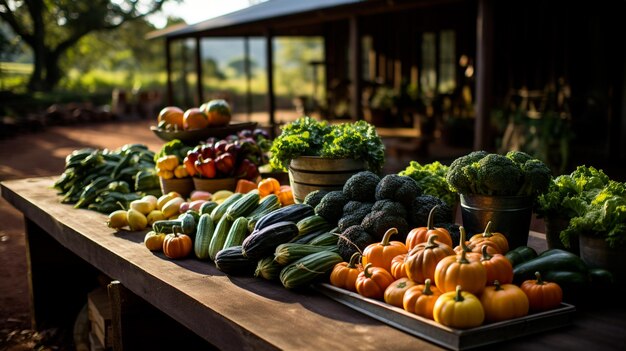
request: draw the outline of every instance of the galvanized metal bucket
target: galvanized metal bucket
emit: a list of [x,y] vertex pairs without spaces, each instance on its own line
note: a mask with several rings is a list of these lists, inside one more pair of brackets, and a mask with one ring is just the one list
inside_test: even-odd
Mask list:
[[510,249],[527,245],[528,241],[532,211],[532,198],[524,196],[494,196],[476,195],[472,194],[468,195],[461,194],[460,198],[462,221],[468,236],[483,232],[488,222],[492,221],[491,228],[492,232],[498,232],[503,234],[507,238]]
[[329,191],[342,189],[346,181],[354,174],[366,169],[364,162],[352,159],[334,159],[309,156],[301,156],[290,161],[289,172],[289,177],[295,201],[301,204],[307,194],[315,190],[325,190]]

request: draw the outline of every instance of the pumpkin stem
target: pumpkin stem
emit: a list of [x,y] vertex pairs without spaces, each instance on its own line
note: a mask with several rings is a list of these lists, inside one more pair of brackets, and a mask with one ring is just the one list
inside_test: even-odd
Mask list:
[[492,236],[491,229],[492,222],[490,221],[489,221],[486,226],[484,232],[482,236],[486,238],[488,238]]
[[388,246],[389,244],[390,239],[391,235],[398,233],[398,230],[395,228],[391,228],[386,231],[380,244],[382,246]]
[[178,236],[177,229],[179,230],[183,229],[179,226],[174,226],[176,225],[172,226],[172,235],[173,233],[176,238]]
[[432,234],[428,236],[427,246],[426,244],[425,249],[431,249],[439,246],[434,241],[438,239],[438,235],[434,234]]
[[364,269],[364,273],[365,277],[369,279],[370,278],[372,277],[372,272],[371,274],[370,268],[372,267],[372,263],[368,263],[365,267]]
[[464,299],[461,293],[461,287],[462,286],[458,285],[456,287],[456,294],[454,300],[457,302],[463,302],[464,300]]
[[503,290],[501,286],[499,281],[497,280],[494,281],[495,291],[498,291]]
[[467,246],[466,241],[466,234],[465,230],[463,226],[461,226],[459,227],[460,233],[460,246],[463,252],[471,252],[472,250]]
[[539,271],[537,271],[536,273],[535,271],[536,280],[537,280],[536,284],[539,285],[544,285],[545,283],[542,279],[541,275]]
[[461,253],[458,258],[457,261],[459,264],[469,264],[469,262],[466,257],[466,251],[464,250],[462,250]]
[[351,257],[351,258],[348,265],[346,266],[349,268],[356,268],[358,260],[360,259],[360,254],[359,252],[355,252]]
[[427,229],[429,230],[433,230],[434,228],[434,223],[433,225],[434,219],[434,212],[439,206],[440,205],[435,205],[429,212],[429,214],[427,222]]
[[431,281],[430,279],[426,279],[425,281],[424,288],[422,294],[425,295],[429,295],[427,296],[433,295],[433,293],[431,289]]
[[482,256],[481,261],[489,261],[493,256],[490,255],[487,250],[488,245],[483,245],[482,248]]

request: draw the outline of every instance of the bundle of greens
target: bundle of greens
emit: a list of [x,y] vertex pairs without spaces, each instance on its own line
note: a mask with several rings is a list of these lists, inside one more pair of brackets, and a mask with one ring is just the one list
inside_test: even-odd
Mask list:
[[272,168],[286,170],[291,160],[300,156],[318,156],[326,158],[349,158],[365,161],[368,170],[379,173],[384,163],[384,146],[374,127],[364,121],[331,125],[324,121],[318,121],[308,116],[304,116],[282,127],[282,133],[272,142],[270,162]]
[[561,175],[552,181],[547,192],[539,196],[537,212],[546,217],[562,215],[570,218],[568,227],[560,233],[560,239],[566,246],[570,241],[570,237],[583,234],[605,237],[610,247],[623,247],[626,243],[626,184],[611,180],[602,170],[598,170],[592,167],[580,166],[569,175]]
[[410,177],[417,182],[419,186],[422,190],[424,195],[430,195],[438,198],[444,201],[451,207],[456,206],[458,199],[458,195],[455,190],[452,189],[446,179],[446,175],[448,171],[448,166],[444,165],[437,161],[427,164],[422,165],[416,161],[411,161],[408,167],[398,174],[401,175]]

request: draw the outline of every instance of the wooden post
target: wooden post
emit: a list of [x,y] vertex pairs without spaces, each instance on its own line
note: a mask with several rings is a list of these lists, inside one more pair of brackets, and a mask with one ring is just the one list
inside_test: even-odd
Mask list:
[[276,133],[275,110],[275,97],[274,93],[273,72],[273,34],[271,29],[268,29],[266,33],[266,56],[267,72],[267,102],[269,117],[270,131],[270,135],[273,139]]
[[479,0],[478,5],[477,20],[476,79],[475,127],[474,134],[474,150],[483,150],[490,146],[489,143],[490,138],[489,131],[489,116],[492,103],[492,81],[493,27],[493,5],[492,0]]
[[173,91],[172,72],[172,68],[171,45],[171,40],[168,36],[166,39],[165,51],[166,57],[166,65],[167,87],[167,97],[168,105],[174,105],[173,96]]
[[247,35],[244,39],[244,68],[246,79],[246,110],[248,121],[251,119],[252,107],[251,81],[250,53],[250,47],[249,38]]
[[203,74],[202,66],[201,49],[201,37],[196,37],[196,47],[195,56],[196,72],[197,82],[196,80],[197,97],[196,106],[198,106],[204,102],[203,91],[203,78],[202,80]]
[[350,115],[353,120],[358,120],[362,118],[361,109],[362,83],[362,62],[361,58],[362,54],[362,45],[359,24],[359,18],[355,16],[352,16],[349,21],[349,75],[351,83],[350,96]]

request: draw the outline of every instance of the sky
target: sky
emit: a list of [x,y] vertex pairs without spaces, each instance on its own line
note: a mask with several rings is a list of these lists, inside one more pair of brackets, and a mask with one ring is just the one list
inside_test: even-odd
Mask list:
[[149,17],[150,21],[159,28],[164,28],[168,16],[173,16],[182,18],[189,24],[193,24],[247,7],[252,3],[259,2],[257,0],[184,0],[181,2],[170,1],[165,3],[161,13]]

